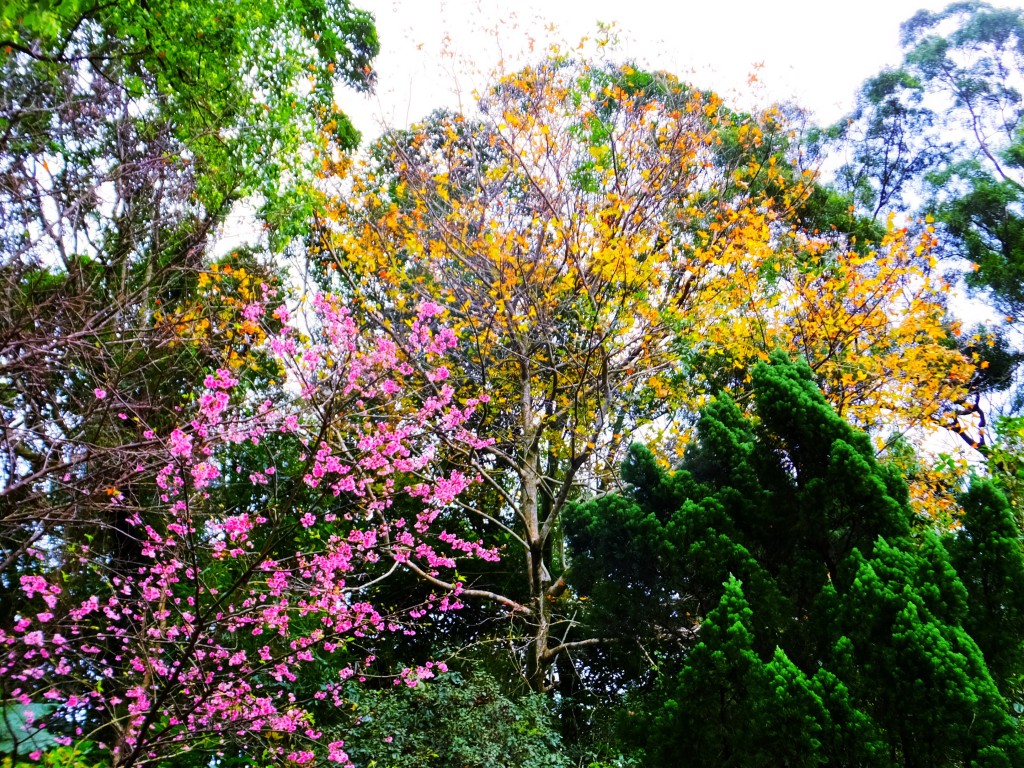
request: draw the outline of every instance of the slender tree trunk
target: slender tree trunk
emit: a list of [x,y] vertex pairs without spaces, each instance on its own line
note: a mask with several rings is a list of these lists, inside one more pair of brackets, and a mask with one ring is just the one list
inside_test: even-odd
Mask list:
[[549,664],[547,657],[549,632],[549,620],[545,596],[551,579],[544,560],[545,544],[540,515],[541,474],[540,467],[540,440],[543,429],[543,414],[535,410],[532,392],[532,372],[529,354],[523,354],[521,367],[523,459],[521,470],[521,514],[524,524],[530,606],[534,614],[530,637],[526,652],[526,679],[532,690],[542,692],[548,688],[547,671]]

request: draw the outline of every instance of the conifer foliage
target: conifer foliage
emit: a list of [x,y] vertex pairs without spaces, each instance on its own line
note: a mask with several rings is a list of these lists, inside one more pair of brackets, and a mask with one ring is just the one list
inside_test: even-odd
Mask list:
[[[987,483],[976,483],[964,501],[969,511],[964,528],[944,542],[913,516],[903,480],[875,460],[868,437],[837,417],[803,367],[779,356],[753,370],[754,416],[746,416],[725,396],[707,409],[698,427],[699,438],[676,473],[664,471],[644,447],[634,446],[625,470],[629,493],[576,506],[566,522],[574,554],[574,583],[593,598],[594,616],[622,638],[637,631],[636,615],[646,612],[655,619],[638,642],[663,659],[659,678],[642,694],[642,741],[651,765],[908,765],[1021,765],[1024,751],[1008,701],[1020,671],[1018,591],[1024,580],[1020,548],[1003,498]],[[624,540],[645,559],[610,554]]]

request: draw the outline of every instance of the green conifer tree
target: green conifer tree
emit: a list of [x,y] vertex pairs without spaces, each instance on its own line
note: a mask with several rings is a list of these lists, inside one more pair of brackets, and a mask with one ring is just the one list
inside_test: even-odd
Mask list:
[[677,472],[664,471],[646,449],[636,445],[624,470],[629,492],[577,506],[567,518],[575,587],[591,600],[591,619],[619,637],[622,655],[638,644],[658,665],[657,675],[634,677],[632,731],[651,766],[943,766],[1024,765],[1021,736],[1006,698],[1020,673],[1017,592],[1022,559],[1005,501],[988,484],[978,483],[965,498],[965,527],[945,546],[938,536],[916,525],[905,482],[893,469],[878,462],[869,438],[837,416],[814,384],[808,367],[777,357],[752,372],[753,414],[747,415],[725,397],[704,412],[694,444]]

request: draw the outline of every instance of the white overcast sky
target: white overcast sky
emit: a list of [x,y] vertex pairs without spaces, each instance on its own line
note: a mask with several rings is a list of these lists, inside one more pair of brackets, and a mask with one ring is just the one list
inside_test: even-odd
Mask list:
[[[366,136],[376,135],[379,124],[402,125],[419,120],[439,105],[454,107],[470,101],[472,92],[488,82],[487,74],[502,62],[506,71],[539,60],[550,41],[576,44],[584,36],[596,37],[596,22],[614,23],[620,39],[619,54],[651,68],[669,71],[698,86],[715,89],[740,107],[759,101],[790,100],[814,112],[820,124],[833,121],[850,109],[858,84],[882,68],[899,62],[898,31],[900,23],[921,8],[941,9],[947,0],[868,0],[833,2],[826,0],[680,0],[676,2],[649,0],[540,1],[536,0],[355,0],[354,4],[374,13],[383,50],[375,63],[380,77],[376,95],[366,98],[346,94],[343,105]],[[761,91],[752,93],[747,78],[758,67]]]

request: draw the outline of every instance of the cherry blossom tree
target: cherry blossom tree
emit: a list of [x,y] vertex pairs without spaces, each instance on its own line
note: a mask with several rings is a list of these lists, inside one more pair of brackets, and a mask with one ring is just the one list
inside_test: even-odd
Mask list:
[[[111,765],[126,768],[190,751],[210,756],[230,752],[272,764],[349,763],[342,740],[321,743],[315,708],[343,705],[342,683],[365,674],[374,657],[361,651],[373,638],[395,632],[413,633],[418,616],[460,608],[461,584],[453,571],[459,558],[497,559],[497,553],[442,527],[440,515],[476,478],[435,468],[435,448],[442,440],[472,452],[488,445],[466,426],[483,397],[457,402],[444,362],[457,344],[454,332],[438,323],[439,306],[425,301],[401,339],[362,332],[335,296],[319,295],[295,318],[273,289],[264,284],[261,299],[244,308],[245,319],[266,329],[264,367],[280,380],[274,397],[262,399],[229,368],[211,372],[179,411],[177,425],[165,433],[145,429],[132,472],[151,477],[152,504],[137,503],[115,488],[92,490],[123,510],[139,549],[126,564],[81,540],[44,536],[28,549],[33,562],[13,574],[24,597],[9,626],[0,627],[0,681],[5,711],[18,711],[28,747],[39,745],[41,735],[65,747],[107,749]],[[368,596],[373,584],[406,567],[456,583],[454,591],[429,593],[421,603],[400,610],[375,608]],[[395,682],[412,686],[446,668],[442,661],[396,670]],[[305,698],[299,680],[306,668],[327,665],[335,677]],[[423,370],[433,385],[428,393],[415,390]],[[92,394],[100,402],[116,395],[98,386]],[[398,516],[411,505],[398,497],[414,500],[416,516]]]

